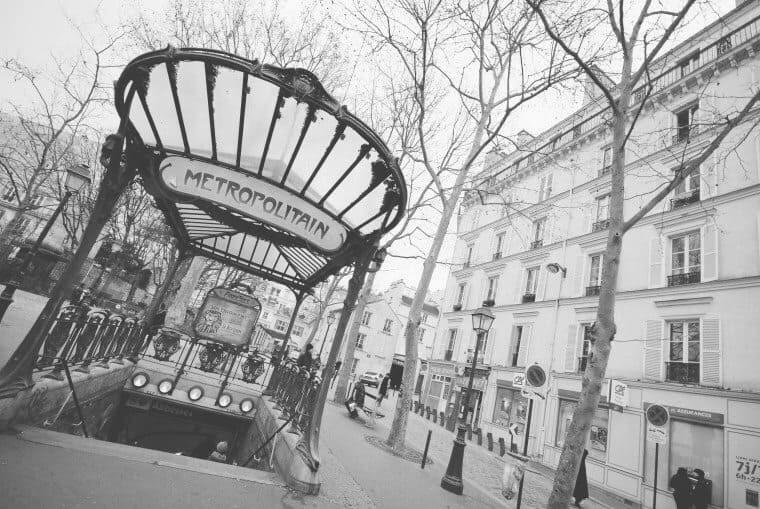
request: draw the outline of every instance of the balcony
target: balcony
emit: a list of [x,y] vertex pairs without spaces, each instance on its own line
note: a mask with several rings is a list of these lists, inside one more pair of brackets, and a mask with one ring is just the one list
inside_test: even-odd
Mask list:
[[687,126],[680,126],[676,128],[676,133],[672,139],[673,146],[682,142],[688,142],[691,136],[698,134],[698,125],[689,125]]
[[700,189],[698,188],[688,192],[680,195],[670,200],[671,210],[675,210],[676,209],[690,204],[695,203],[700,201]]
[[667,277],[668,287],[675,286],[686,285],[690,284],[699,283],[701,280],[701,276],[700,271],[693,271],[688,273],[678,274],[674,274]]
[[600,292],[601,286],[597,285],[595,286],[587,286],[585,292],[585,296],[590,297],[595,296],[599,296]]
[[611,171],[611,165],[607,165],[605,166],[599,170],[598,175],[598,177],[601,177],[610,173]]
[[492,260],[497,260],[501,259],[502,255],[502,253],[501,252],[497,252],[493,254]]
[[531,242],[530,249],[537,249],[543,247],[543,239],[538,239]]
[[495,305],[495,300],[493,299],[488,299],[484,300],[482,305],[485,307],[491,307]]
[[465,269],[470,267],[471,265],[471,261],[467,260],[469,261],[464,262],[462,268]]
[[453,311],[456,312],[461,311],[462,309],[462,304],[460,303],[453,305]]
[[522,297],[522,303],[530,303],[535,302],[535,298],[536,298],[535,294],[534,294],[528,293],[530,294],[524,294]]
[[444,360],[447,361],[451,361],[453,357],[453,351],[451,350],[446,350],[444,356]]
[[592,233],[605,230],[609,228],[610,220],[608,219],[605,219],[597,221],[592,225]]
[[666,377],[666,381],[688,384],[698,384],[700,380],[700,363],[671,362],[667,362]]

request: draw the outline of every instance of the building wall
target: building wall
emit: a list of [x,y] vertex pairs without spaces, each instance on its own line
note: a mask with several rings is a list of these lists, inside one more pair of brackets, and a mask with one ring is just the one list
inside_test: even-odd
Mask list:
[[[626,382],[630,392],[629,406],[622,412],[608,408],[605,397],[593,421],[587,468],[590,481],[636,504],[652,504],[653,446],[646,439],[644,412],[648,404],[657,403],[671,407],[670,440],[661,450],[658,506],[673,507],[666,482],[679,466],[706,469],[714,482],[713,504],[720,507],[745,507],[746,489],[758,491],[760,480],[737,476],[737,466],[760,463],[760,379],[753,370],[760,358],[754,345],[760,318],[753,310],[760,297],[760,131],[753,121],[731,133],[717,153],[701,166],[698,201],[674,208],[669,196],[624,237],[617,288],[615,318],[617,327],[603,392],[610,378]],[[601,125],[576,137],[572,132],[573,123],[596,114],[593,104],[535,139],[527,149],[538,147],[570,128],[570,135],[551,154],[535,153],[535,163],[513,168],[517,156],[491,154],[482,176],[504,173],[483,185],[501,196],[484,205],[476,198],[465,199],[459,220],[453,267],[448,280],[423,398],[425,404],[447,405],[431,395],[432,377],[461,372],[475,341],[469,314],[486,300],[489,276],[499,278],[492,309],[495,315],[482,364],[490,369],[479,426],[510,443],[509,424],[516,424],[524,438],[526,400],[512,386],[513,376],[536,362],[550,373],[545,399],[535,401],[528,452],[553,468],[558,463],[566,422],[581,389],[581,371],[584,355],[583,326],[594,323],[598,298],[592,292],[600,283],[591,276],[592,257],[604,251],[608,231],[602,226],[596,232],[597,201],[611,190],[610,175],[602,173],[604,148],[611,142],[611,132]],[[655,98],[655,106],[645,107],[627,152],[625,217],[630,217],[656,193],[682,159],[703,150],[715,134],[706,129],[690,135],[688,144],[675,141],[675,112],[699,99],[696,123],[707,124],[734,112],[760,80],[758,57],[734,44],[731,52],[706,68],[715,74],[686,75]],[[696,322],[699,333],[699,368],[695,378],[676,378],[667,372],[669,323],[686,320]],[[663,60],[670,67],[699,47],[703,48],[750,20],[760,18],[760,6],[755,1],[704,31]],[[673,275],[673,239],[692,231],[700,241],[699,269],[690,281]],[[542,246],[532,246],[534,221],[547,218]],[[535,292],[527,291],[527,269],[538,268]],[[458,330],[450,361],[446,361],[451,328]],[[539,193],[551,173],[553,190],[548,198]],[[566,267],[566,276],[546,270],[550,262]],[[506,234],[498,257],[496,236]],[[526,293],[535,293],[535,302],[523,302]],[[461,303],[459,287],[466,285]]]

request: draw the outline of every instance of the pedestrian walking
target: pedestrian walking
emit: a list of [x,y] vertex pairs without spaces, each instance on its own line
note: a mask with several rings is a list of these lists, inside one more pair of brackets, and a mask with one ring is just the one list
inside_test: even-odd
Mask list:
[[588,485],[585,461],[588,454],[588,450],[584,449],[576,482],[573,495],[575,501],[574,504],[577,507],[581,507],[580,503],[589,497]]
[[305,346],[305,351],[299,356],[297,361],[297,365],[306,369],[306,370],[310,370],[313,362],[312,353],[313,347],[312,343]]
[[387,397],[387,393],[389,388],[390,378],[390,373],[386,373],[379,387],[377,402],[377,406],[380,407],[383,400]]
[[692,500],[695,509],[707,509],[710,502],[711,492],[709,482],[705,477],[705,472],[698,468],[693,470],[697,477],[697,481],[693,488]]
[[679,467],[676,474],[670,479],[669,487],[673,490],[673,496],[675,500],[677,509],[690,509],[692,502],[692,489],[690,480],[687,473],[687,469],[683,467]]

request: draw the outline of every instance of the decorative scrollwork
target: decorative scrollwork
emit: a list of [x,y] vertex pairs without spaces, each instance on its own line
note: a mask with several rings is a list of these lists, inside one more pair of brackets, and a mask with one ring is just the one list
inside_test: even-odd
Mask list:
[[159,332],[159,336],[153,341],[154,353],[154,358],[161,361],[167,361],[175,353],[180,349],[180,335],[173,331],[163,329]]
[[214,372],[226,355],[224,347],[218,344],[211,343],[205,345],[199,356],[201,364],[200,369],[206,372]]

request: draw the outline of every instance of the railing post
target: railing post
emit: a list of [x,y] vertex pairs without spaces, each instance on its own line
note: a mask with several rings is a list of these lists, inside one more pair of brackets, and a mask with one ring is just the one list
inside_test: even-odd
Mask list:
[[[337,325],[333,342],[325,366],[324,379],[329,380],[332,376],[349,320],[353,311],[370,265],[377,250],[377,246],[373,243],[363,247],[363,251],[356,258],[353,275],[348,285],[348,289],[343,305],[343,310]],[[296,447],[307,465],[314,473],[318,470],[320,462],[318,449],[319,435],[324,408],[330,385],[323,382],[320,386],[314,409],[307,428],[298,443]]]
[[280,368],[286,360],[287,352],[286,350],[292,331],[295,322],[301,305],[306,295],[306,291],[302,291],[296,295],[296,301],[285,335],[280,351],[280,357],[277,365],[273,365],[273,370],[268,384],[262,395],[267,396],[271,396],[274,392],[277,385],[281,370]]

